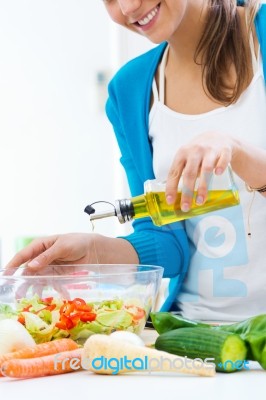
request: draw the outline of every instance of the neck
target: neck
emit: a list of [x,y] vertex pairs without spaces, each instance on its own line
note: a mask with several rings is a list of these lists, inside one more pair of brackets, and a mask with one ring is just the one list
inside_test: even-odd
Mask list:
[[168,62],[172,64],[190,64],[194,63],[194,58],[196,49],[203,32],[205,25],[205,20],[208,8],[207,1],[196,0],[189,2],[183,19],[181,23],[176,31],[172,37],[168,41],[170,47],[169,56]]

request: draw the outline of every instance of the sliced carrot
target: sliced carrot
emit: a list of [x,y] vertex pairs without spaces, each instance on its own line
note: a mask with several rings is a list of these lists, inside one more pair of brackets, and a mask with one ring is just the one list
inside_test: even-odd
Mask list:
[[[33,347],[25,347],[20,350],[2,355],[0,357],[0,371],[1,367],[4,362],[12,359],[23,359],[34,358],[54,354],[77,349],[79,346],[71,339],[65,338],[61,338],[63,339],[59,339],[45,343],[37,344]],[[0,372],[0,376],[1,376],[1,372]]]
[[82,368],[81,364],[81,360],[83,349],[79,348],[74,350],[61,352],[60,354],[53,354],[41,357],[32,358],[28,359],[12,359],[3,363],[1,370],[2,374],[7,377],[18,378],[30,378],[62,374],[66,373],[73,372]]

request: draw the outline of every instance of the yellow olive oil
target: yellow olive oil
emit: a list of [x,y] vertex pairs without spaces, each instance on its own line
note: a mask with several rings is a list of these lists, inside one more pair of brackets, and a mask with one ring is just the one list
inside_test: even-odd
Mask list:
[[131,198],[132,206],[133,204],[134,214],[133,218],[136,219],[146,217],[150,217],[155,225],[160,226],[178,221],[187,219],[198,216],[202,214],[239,204],[239,195],[237,190],[210,190],[208,193],[208,197],[206,201],[203,205],[196,205],[196,193],[195,191],[191,208],[188,212],[183,212],[180,208],[181,192],[179,192],[175,203],[171,205],[167,204],[165,196],[165,192],[148,192],[142,195]]
[[125,223],[125,222],[146,217],[150,217],[155,225],[160,226],[195,217],[210,212],[229,207],[234,206],[239,204],[239,194],[235,184],[232,170],[229,165],[222,175],[217,176],[213,174],[210,179],[208,185],[209,190],[207,199],[203,205],[196,205],[197,190],[198,186],[196,184],[190,210],[187,212],[183,212],[180,207],[181,200],[183,181],[179,187],[175,203],[171,205],[167,204],[165,195],[166,183],[152,179],[144,182],[144,194],[139,195],[131,198],[127,198],[116,200],[114,205],[107,202],[103,202],[109,204],[109,209],[105,210],[101,212],[97,212],[92,206],[98,202],[92,204],[87,206],[84,211],[89,214],[91,220],[99,219],[113,216],[117,217],[120,223]]

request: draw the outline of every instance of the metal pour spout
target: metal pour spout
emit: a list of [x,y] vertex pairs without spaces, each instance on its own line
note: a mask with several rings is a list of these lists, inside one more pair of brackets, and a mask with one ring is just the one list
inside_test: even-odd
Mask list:
[[116,212],[115,207],[113,210],[109,210],[97,212],[95,210],[91,205],[88,205],[83,211],[89,215],[91,220],[103,219],[104,218],[109,217],[116,216]]
[[134,214],[134,209],[133,209],[131,201],[128,199],[125,199],[121,200],[117,200],[114,205],[110,203],[107,204],[109,204],[113,206],[113,210],[100,211],[98,212],[91,206],[97,203],[106,203],[108,202],[104,202],[100,201],[87,206],[84,210],[85,213],[87,213],[92,221],[95,220],[115,216],[117,217],[120,223],[124,223],[131,220],[133,218]]

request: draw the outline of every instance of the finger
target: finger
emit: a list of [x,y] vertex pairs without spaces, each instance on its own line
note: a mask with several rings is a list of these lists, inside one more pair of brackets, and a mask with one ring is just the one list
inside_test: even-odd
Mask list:
[[5,270],[4,275],[13,275],[17,269],[19,267],[26,262],[31,258],[32,250],[27,247],[28,248],[26,248],[22,250],[13,257],[9,263],[5,266]]
[[217,162],[215,169],[215,174],[217,175],[221,175],[225,170],[230,162],[232,157],[232,153],[230,149],[228,148],[224,148]]
[[58,259],[62,255],[60,249],[60,247],[58,246],[53,245],[53,246],[46,250],[36,257],[31,260],[28,264],[28,267],[33,268],[42,268],[48,266],[48,265],[53,263],[54,260]]
[[15,294],[16,301],[17,300],[19,300],[23,298],[27,297],[27,292],[30,287],[31,289],[31,283],[29,282],[25,282],[23,283],[17,287]]
[[38,284],[34,284],[32,287],[32,292],[33,294],[38,296],[40,298],[44,297],[43,296],[43,290],[45,290],[45,285],[44,285],[40,283]]
[[52,245],[52,244],[56,239],[56,237],[50,237],[49,239],[49,243],[46,243],[46,239],[37,239],[33,241],[27,246],[16,254],[11,260],[5,267],[5,275],[13,275],[17,268],[29,261],[33,259],[44,251],[45,251],[48,246]]
[[197,205],[201,205],[204,204],[207,199],[208,195],[208,191],[210,182],[213,175],[214,168],[217,162],[217,156],[214,152],[210,152],[208,155],[207,159],[204,160],[202,164],[200,176],[198,182],[198,184],[196,202]]
[[4,270],[3,268],[3,273],[0,275],[5,276],[10,276],[14,274],[17,271],[17,267],[10,267],[12,266],[8,267],[8,269],[6,266]]
[[28,297],[28,294],[35,296],[36,295],[40,298],[42,297],[42,293],[43,287],[41,284],[32,284],[32,282],[26,282],[21,285],[18,288],[15,295],[17,300]]
[[67,288],[63,285],[59,283],[55,283],[57,282],[55,280],[52,284],[53,287],[56,292],[64,299],[70,300],[71,298],[70,294]]
[[30,277],[35,276],[39,276],[46,275],[47,269],[47,267],[37,268],[32,267],[28,267],[28,265],[32,260],[30,260],[28,264],[23,264],[25,265],[18,270],[21,272],[21,276],[28,276]]
[[193,200],[195,188],[196,181],[199,174],[201,162],[201,158],[199,156],[195,157],[195,156],[191,159],[190,159],[185,168],[183,172],[183,183],[181,201],[181,210],[184,212],[188,212],[191,208]]
[[176,201],[178,186],[181,176],[185,163],[183,162],[176,164],[175,161],[172,165],[167,178],[165,192],[166,200],[168,204],[174,204],[175,200]]

